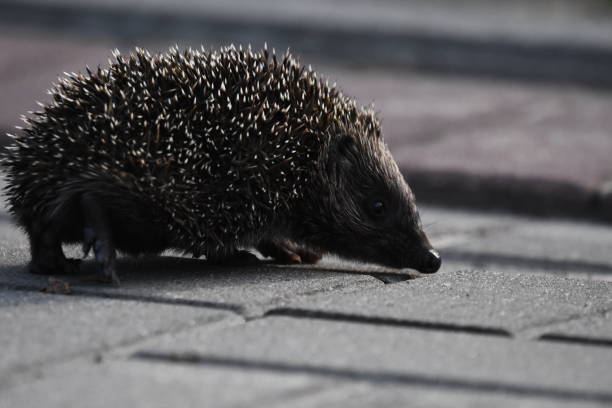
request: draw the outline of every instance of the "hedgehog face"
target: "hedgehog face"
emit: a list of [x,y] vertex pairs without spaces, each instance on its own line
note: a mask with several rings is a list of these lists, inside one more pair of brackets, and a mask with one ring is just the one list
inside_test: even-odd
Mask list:
[[317,227],[326,232],[322,237],[321,247],[345,257],[397,268],[412,268],[425,273],[432,273],[438,270],[441,262],[438,254],[432,247],[422,229],[413,194],[403,178],[396,164],[381,137],[361,138],[342,136],[330,151],[328,167],[330,193],[323,211],[327,212],[322,218],[326,224]]

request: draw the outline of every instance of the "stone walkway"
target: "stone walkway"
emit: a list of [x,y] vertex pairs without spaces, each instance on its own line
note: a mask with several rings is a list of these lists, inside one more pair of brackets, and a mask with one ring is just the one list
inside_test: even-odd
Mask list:
[[[445,263],[438,274],[421,278],[413,274],[326,259],[315,268],[268,266],[257,268],[214,268],[201,261],[171,256],[120,261],[122,285],[119,289],[74,278],[50,285],[47,278],[26,273],[27,245],[24,236],[3,217],[0,226],[0,245],[3,260],[0,269],[0,407],[215,406],[223,407],[280,406],[436,406],[441,407],[498,406],[509,407],[608,406],[612,405],[612,286],[611,229],[577,222],[545,222],[527,218],[476,214],[426,208],[421,211],[436,246],[440,248]],[[68,283],[69,295],[47,292],[64,292]]]

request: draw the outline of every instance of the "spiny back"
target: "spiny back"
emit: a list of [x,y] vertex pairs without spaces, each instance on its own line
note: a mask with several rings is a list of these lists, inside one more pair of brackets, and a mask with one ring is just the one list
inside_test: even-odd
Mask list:
[[53,211],[49,207],[57,191],[97,178],[110,180],[157,209],[161,220],[184,242],[198,242],[200,247],[222,247],[270,222],[280,212],[287,211],[293,201],[301,198],[316,172],[315,168],[323,147],[336,133],[358,126],[361,133],[374,132],[379,125],[371,113],[362,110],[331,86],[320,80],[312,70],[303,68],[287,53],[280,59],[264,50],[258,53],[231,47],[215,52],[171,49],[168,54],[152,55],[140,49],[125,59],[117,53],[109,68],[70,75],[51,90],[53,101],[31,119],[5,160],[9,175],[9,200],[14,213],[25,206],[36,207],[37,211]]

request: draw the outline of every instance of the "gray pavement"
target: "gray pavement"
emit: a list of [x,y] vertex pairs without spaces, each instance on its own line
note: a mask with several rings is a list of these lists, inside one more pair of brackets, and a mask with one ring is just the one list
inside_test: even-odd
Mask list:
[[[576,222],[553,222],[521,217],[460,212],[423,207],[422,216],[446,263],[437,275],[421,277],[415,272],[390,270],[328,258],[314,268],[265,265],[259,268],[213,268],[200,261],[169,255],[161,258],[123,259],[119,266],[124,285],[116,288],[88,281],[86,277],[61,278],[70,286],[70,295],[44,293],[48,279],[26,273],[27,249],[24,236],[4,216],[0,225],[0,245],[3,255],[0,279],[0,346],[4,352],[0,361],[0,407],[167,406],[347,406],[514,406],[612,406],[612,282],[612,258],[604,253],[612,244],[611,228]],[[464,256],[469,244],[471,256]]]

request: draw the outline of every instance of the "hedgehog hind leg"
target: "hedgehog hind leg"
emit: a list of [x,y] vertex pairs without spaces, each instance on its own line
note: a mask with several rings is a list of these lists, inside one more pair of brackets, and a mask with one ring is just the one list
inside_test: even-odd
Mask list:
[[61,241],[59,233],[59,224],[56,222],[51,222],[42,227],[35,225],[31,225],[28,229],[30,241],[31,259],[29,269],[31,273],[44,275],[57,274],[75,274],[79,272],[80,266],[80,260],[66,258],[62,250]]
[[84,224],[83,227],[83,252],[85,257],[93,247],[95,259],[101,271],[103,280],[110,282],[116,285],[120,283],[116,273],[116,250],[110,227],[110,223],[105,208],[100,204],[100,200],[94,194],[86,193],[81,196],[80,201]]
[[262,255],[273,258],[277,262],[285,264],[293,264],[298,263],[313,264],[317,262],[321,259],[321,255],[313,250],[298,245],[287,240],[273,241],[275,240],[263,240],[258,243],[256,248]]

